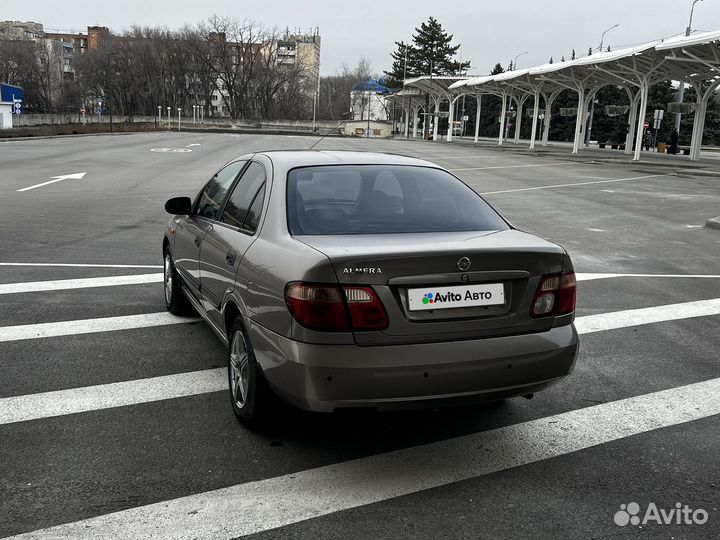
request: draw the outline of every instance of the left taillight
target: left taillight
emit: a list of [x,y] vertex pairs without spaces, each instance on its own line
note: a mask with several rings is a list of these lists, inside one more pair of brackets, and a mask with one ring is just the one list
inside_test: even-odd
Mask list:
[[285,301],[292,316],[298,323],[307,328],[318,331],[353,331],[384,330],[388,325],[388,318],[383,305],[371,287],[351,286],[342,287],[335,285],[304,283],[288,283],[285,292]]
[[569,314],[575,311],[576,299],[576,284],[575,275],[572,271],[566,273],[543,276],[536,292],[531,306],[530,315],[534,318]]

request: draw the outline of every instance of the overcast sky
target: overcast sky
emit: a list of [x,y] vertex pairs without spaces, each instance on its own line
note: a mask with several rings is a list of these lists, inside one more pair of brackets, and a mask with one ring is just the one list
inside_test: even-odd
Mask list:
[[[544,63],[552,56],[556,60],[576,49],[578,55],[585,55],[589,46],[598,47],[603,30],[617,23],[622,25],[606,34],[605,44],[616,48],[684,32],[689,16],[692,0],[541,0],[537,1],[521,0],[473,1],[435,0],[350,1],[346,0],[215,0],[209,1],[177,0],[171,1],[121,0],[98,2],[24,0],[6,3],[1,18],[42,22],[46,29],[81,31],[88,25],[108,26],[112,31],[121,32],[134,24],[167,26],[173,28],[196,23],[214,14],[256,20],[268,26],[298,28],[309,31],[311,27],[319,27],[322,39],[321,70],[323,75],[334,74],[344,63],[354,67],[360,57],[366,57],[378,73],[389,68],[395,40],[410,40],[415,27],[432,15],[455,37],[455,43],[460,43],[462,58],[472,62],[471,74],[486,74],[498,60],[505,66],[518,54],[529,51],[517,61],[521,68]],[[693,30],[720,30],[720,0],[701,0],[695,7]]]

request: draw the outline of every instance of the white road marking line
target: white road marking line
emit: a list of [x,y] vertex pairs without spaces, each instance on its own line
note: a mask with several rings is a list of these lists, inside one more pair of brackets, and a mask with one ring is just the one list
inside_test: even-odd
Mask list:
[[58,176],[52,177],[51,176],[52,180],[41,183],[24,188],[16,190],[18,192],[23,192],[48,185],[68,179],[82,179],[86,175],[86,171],[81,173],[76,173]]
[[4,398],[0,399],[0,425],[5,424],[93,411],[215,392],[226,389],[228,385],[226,368],[219,368],[106,384]]
[[138,265],[116,264],[96,264],[74,263],[29,263],[7,262],[0,262],[0,266],[39,267],[66,267],[89,268],[132,268],[155,269],[160,269],[164,267],[161,265]]
[[575,275],[577,281],[585,281],[602,279],[617,278],[621,277],[624,278],[689,278],[693,279],[697,278],[704,279],[720,279],[720,275],[697,275],[675,274],[641,274],[619,273],[576,273]]
[[156,283],[163,281],[163,273],[156,273],[154,274],[146,274],[115,276],[107,277],[58,280],[17,283],[0,284],[0,295],[7,294],[61,290],[100,287]]
[[134,315],[43,323],[0,327],[0,342],[6,342],[22,340],[102,332],[119,331],[123,330],[194,322],[201,319],[194,318],[178,317],[167,312],[159,312]]
[[556,162],[554,163],[533,164],[525,165],[494,166],[470,168],[451,169],[447,169],[452,172],[469,171],[479,170],[502,169],[521,168],[542,167],[564,165],[578,165],[574,162]]
[[183,538],[205,539],[238,537],[290,525],[306,520],[427,490],[568,454],[664,428],[683,424],[720,414],[720,378],[575,410],[543,418],[423,445],[232,486],[129,509],[26,533],[11,538],[176,538],[180,532]]
[[[206,388],[207,392],[221,391],[227,387],[224,375],[220,377],[221,370],[217,371],[216,386],[209,385],[207,378],[212,371],[204,370],[182,374],[181,384],[172,376],[141,379],[124,383],[114,383],[35,394],[30,394],[0,399],[0,424],[37,419],[64,414],[109,408],[155,400],[148,396],[165,395],[166,399],[199,393],[188,394],[187,385],[196,373],[202,380],[195,388]],[[576,318],[575,324],[579,334],[583,334],[672,320],[720,314],[720,298],[710,300],[635,310],[622,311]],[[47,401],[50,394],[56,407],[50,410],[44,405]],[[114,390],[106,392],[105,387],[116,388],[115,384],[122,384],[122,393]],[[161,385],[161,391],[148,391],[154,384]],[[4,341],[2,331],[18,327],[0,328],[0,341]],[[76,401],[80,409],[73,411]],[[176,322],[185,322],[189,319],[180,319]],[[133,387],[133,383],[138,383],[138,388]],[[88,321],[70,321],[81,323]],[[72,334],[85,332],[68,332]],[[126,326],[118,329],[130,328]]]
[[659,174],[655,175],[651,175],[625,178],[593,181],[563,184],[530,187],[480,193],[482,195],[489,195],[538,190],[559,188],[581,186],[605,183],[611,183],[629,181],[672,176],[665,174]]
[[681,303],[629,310],[605,313],[576,318],[575,323],[578,333],[583,334],[624,328],[661,322],[708,316],[720,315],[720,298]]

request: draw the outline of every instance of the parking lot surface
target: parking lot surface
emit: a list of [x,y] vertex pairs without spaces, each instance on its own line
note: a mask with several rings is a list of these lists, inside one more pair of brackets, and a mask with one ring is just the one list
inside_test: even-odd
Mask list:
[[[374,150],[426,158],[454,172],[519,228],[563,244],[571,254],[578,277],[577,327],[581,335],[581,354],[573,376],[530,400],[516,399],[480,406],[397,413],[313,414],[290,410],[264,433],[252,433],[237,423],[227,398],[224,348],[201,320],[176,318],[164,312],[161,237],[168,218],[162,206],[170,196],[195,195],[212,173],[231,158],[258,150],[308,148],[316,137],[184,132],[75,137],[0,142],[0,534],[34,537],[301,538],[720,538],[720,353],[720,231],[703,227],[707,219],[720,215],[720,178],[641,163],[601,162],[582,156],[521,152],[484,145],[326,138],[317,149]],[[639,503],[641,519],[651,505],[669,512],[678,504],[706,512],[693,522],[618,524],[631,502]]]

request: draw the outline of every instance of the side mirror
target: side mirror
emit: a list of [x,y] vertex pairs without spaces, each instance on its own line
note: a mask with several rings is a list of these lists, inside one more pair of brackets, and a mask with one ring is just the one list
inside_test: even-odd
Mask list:
[[169,213],[173,215],[190,215],[192,210],[191,211],[192,203],[190,197],[176,197],[168,200],[165,204],[165,210]]

